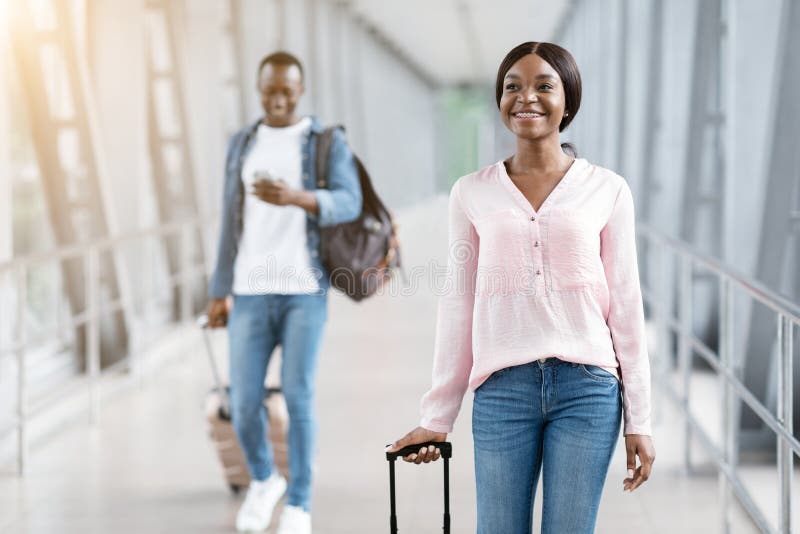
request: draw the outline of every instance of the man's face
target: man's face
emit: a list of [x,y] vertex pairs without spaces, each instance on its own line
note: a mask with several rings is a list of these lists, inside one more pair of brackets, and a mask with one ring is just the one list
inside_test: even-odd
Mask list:
[[297,104],[304,91],[303,79],[300,69],[295,65],[281,65],[267,63],[262,69],[259,75],[258,86],[262,106],[267,117],[268,124],[272,126],[287,126],[291,124]]

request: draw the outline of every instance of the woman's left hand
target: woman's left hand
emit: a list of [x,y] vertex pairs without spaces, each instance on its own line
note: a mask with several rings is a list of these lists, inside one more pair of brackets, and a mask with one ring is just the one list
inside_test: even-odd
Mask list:
[[[627,460],[628,477],[624,479],[623,484],[624,491],[631,492],[636,489],[649,478],[655,458],[655,451],[651,436],[646,435],[630,434],[625,436],[625,440]],[[638,455],[640,464],[638,468],[636,466],[636,458]]]

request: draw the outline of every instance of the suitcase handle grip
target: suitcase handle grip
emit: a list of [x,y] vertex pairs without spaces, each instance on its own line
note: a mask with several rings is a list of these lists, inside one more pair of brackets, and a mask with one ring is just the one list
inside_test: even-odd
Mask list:
[[452,446],[450,442],[425,442],[405,447],[395,452],[386,452],[386,457],[387,461],[394,461],[399,457],[404,457],[413,454],[418,453],[421,448],[432,445],[435,447],[440,449],[441,456],[448,459],[452,457]]
[[449,482],[449,461],[452,455],[452,446],[450,442],[425,442],[405,447],[395,452],[386,452],[386,458],[389,463],[390,481],[390,530],[391,534],[397,534],[398,530],[396,510],[395,479],[395,462],[398,457],[402,457],[416,453],[422,448],[432,445],[439,448],[443,459],[444,477],[444,503],[443,526],[443,534],[450,534]]
[[209,328],[207,315],[203,314],[196,320],[201,329],[203,334],[203,340],[206,347],[207,355],[211,369],[214,382],[215,388],[219,393],[221,398],[220,415],[223,419],[229,419],[231,411],[229,395],[227,389],[223,384],[214,356],[213,349],[209,336]]

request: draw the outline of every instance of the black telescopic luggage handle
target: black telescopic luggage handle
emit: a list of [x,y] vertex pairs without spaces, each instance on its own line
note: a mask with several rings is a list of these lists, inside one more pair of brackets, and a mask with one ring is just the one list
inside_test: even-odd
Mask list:
[[432,445],[439,449],[444,462],[444,506],[443,529],[443,534],[450,534],[449,491],[449,460],[452,456],[452,444],[449,442],[426,442],[406,447],[395,452],[386,452],[386,458],[389,462],[390,484],[390,530],[391,534],[398,534],[396,511],[395,482],[395,463],[396,459],[417,453],[423,448]]
[[212,346],[209,338],[208,329],[210,328],[207,315],[203,314],[197,319],[197,323],[203,331],[203,338],[213,377],[216,391],[219,393],[221,401],[219,411],[219,415],[221,419],[230,420],[230,401],[228,393],[222,382],[214,355]]

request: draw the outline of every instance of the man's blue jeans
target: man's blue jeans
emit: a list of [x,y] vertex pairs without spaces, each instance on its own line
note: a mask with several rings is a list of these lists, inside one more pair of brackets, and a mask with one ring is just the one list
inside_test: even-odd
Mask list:
[[575,364],[552,358],[496,371],[475,392],[473,410],[473,430],[477,495],[478,534],[531,534],[533,502],[540,470],[543,470],[543,499],[542,534],[581,534],[593,532],[606,475],[619,435],[621,419],[620,387],[617,378],[599,367]]
[[327,296],[323,293],[295,295],[236,295],[228,323],[230,350],[230,374],[232,419],[235,430],[244,451],[252,479],[263,480],[269,478],[274,469],[273,452],[266,436],[268,420],[263,405],[265,376],[271,355],[276,346],[282,346],[281,387],[286,400],[289,417],[288,441],[290,477],[287,494],[287,504],[309,510],[312,490],[312,467],[316,433],[316,421],[314,407],[315,379],[320,343],[327,314]]

